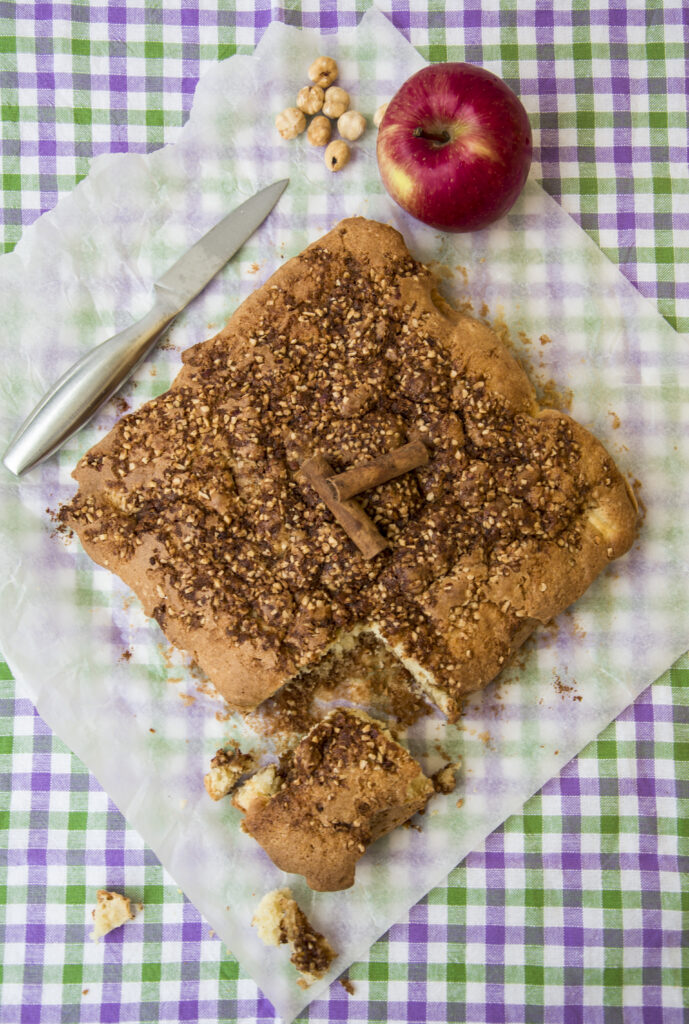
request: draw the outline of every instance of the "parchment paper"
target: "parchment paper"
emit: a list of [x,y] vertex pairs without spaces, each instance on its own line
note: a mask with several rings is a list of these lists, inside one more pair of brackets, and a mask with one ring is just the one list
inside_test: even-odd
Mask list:
[[[472,700],[460,725],[448,731],[439,715],[416,726],[408,738],[413,752],[424,753],[439,738],[448,753],[465,759],[457,793],[433,799],[420,831],[402,829],[375,845],[360,862],[355,888],[341,894],[311,894],[299,878],[284,876],[239,828],[239,817],[226,800],[214,805],[204,793],[202,776],[217,745],[242,727],[222,715],[223,704],[196,689],[198,678],[183,656],[172,651],[120,581],[91,563],[78,546],[55,537],[46,511],[74,492],[70,473],[78,457],[115,421],[122,404],[113,403],[56,458],[19,482],[1,470],[0,646],[14,673],[46,721],[80,757],[288,1022],[489,833],[536,791],[689,646],[688,532],[689,472],[689,349],[540,186],[531,181],[510,215],[491,229],[468,236],[442,235],[407,218],[383,192],[376,169],[374,128],[355,144],[352,163],[339,174],[330,174],[304,136],[287,144],[276,135],[274,117],[307,81],[306,68],[320,52],[336,56],[353,105],[369,117],[423,61],[381,13],[369,10],[356,30],[325,38],[273,23],[253,56],[235,56],[211,69],[199,84],[190,118],[175,144],[149,156],[99,156],[86,180],[26,232],[15,252],[0,259],[1,442],[3,450],[14,430],[42,393],[78,355],[147,311],[154,279],[204,231],[257,188],[285,175],[292,181],[275,212],[236,258],[181,317],[168,338],[122,393],[131,407],[167,387],[179,366],[179,350],[214,333],[243,297],[282,263],[346,215],[360,214],[390,222],[402,231],[414,255],[451,269],[445,293],[506,324],[512,341],[538,375],[573,393],[571,412],[606,443],[624,472],[639,480],[646,513],[642,536],[628,556],[600,578],[555,629],[544,630],[498,682]],[[329,976],[303,993],[284,950],[264,949],[249,924],[263,892],[286,882],[340,953]]]

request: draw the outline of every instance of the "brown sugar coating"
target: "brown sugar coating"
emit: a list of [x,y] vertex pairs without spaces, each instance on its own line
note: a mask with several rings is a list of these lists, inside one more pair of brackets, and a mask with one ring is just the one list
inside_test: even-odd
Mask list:
[[[489,682],[539,622],[547,622],[578,597],[607,564],[630,548],[636,530],[636,507],[625,483],[603,446],[565,414],[539,407],[522,367],[489,327],[452,310],[436,295],[430,273],[410,256],[399,232],[359,217],[342,222],[281,269],[242,304],[219,335],[185,352],[185,365],[169,391],[126,417],[78,463],[79,493],[61,512],[91,556],[127,581],[173,643],[189,651],[232,706],[252,709],[359,624],[365,624],[397,653],[420,685],[450,717],[456,716],[462,695]],[[337,473],[418,439],[429,449],[429,463],[356,498],[390,546],[367,562],[299,471],[304,460],[321,454]]]
[[280,870],[302,874],[311,888],[322,892],[347,889],[354,881],[355,865],[370,844],[423,809],[434,790],[433,782],[424,775],[418,763],[392,737],[383,725],[361,712],[339,708],[311,729],[292,753],[282,758],[279,767],[264,769],[236,791],[233,801],[245,814],[242,827],[259,842]]

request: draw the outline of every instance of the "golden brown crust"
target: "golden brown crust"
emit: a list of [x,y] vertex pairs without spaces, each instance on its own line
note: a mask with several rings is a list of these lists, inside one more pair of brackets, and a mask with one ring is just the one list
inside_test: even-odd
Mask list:
[[424,807],[435,788],[408,752],[395,742],[382,724],[357,711],[339,709],[311,729],[291,756],[284,758],[276,774],[271,777],[271,792],[250,783],[246,794],[239,790],[234,803],[246,812],[242,828],[255,838],[280,870],[302,874],[312,890],[333,891],[350,887],[354,883],[355,866],[369,844],[404,822]]
[[[282,268],[242,304],[219,335],[186,351],[183,368],[169,391],[124,419],[82,459],[75,472],[80,492],[62,512],[92,558],[116,572],[134,589],[173,643],[189,651],[233,707],[253,708],[357,625],[365,623],[397,652],[435,702],[454,718],[463,694],[488,683],[530,632],[576,599],[603,568],[630,547],[636,530],[636,510],[627,486],[604,449],[588,432],[559,411],[539,410],[531,384],[519,363],[489,327],[452,310],[436,295],[430,273],[411,258],[399,233],[381,224],[359,218],[344,221]],[[367,563],[300,473],[305,458],[322,454],[337,472],[418,439],[430,450],[430,463],[356,498],[391,547]]]

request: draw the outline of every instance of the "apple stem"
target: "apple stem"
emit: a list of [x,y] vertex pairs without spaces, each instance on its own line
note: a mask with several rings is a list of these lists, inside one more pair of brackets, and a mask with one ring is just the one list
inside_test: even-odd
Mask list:
[[417,127],[414,131],[414,137],[423,139],[443,145],[450,141],[450,135],[447,130],[435,131],[427,131],[421,127]]

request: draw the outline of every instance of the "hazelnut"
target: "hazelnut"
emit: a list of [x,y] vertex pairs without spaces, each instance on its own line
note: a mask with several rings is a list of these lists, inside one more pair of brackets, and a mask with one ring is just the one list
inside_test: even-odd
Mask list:
[[373,122],[376,127],[379,127],[381,123],[390,102],[385,102],[378,107],[375,112],[373,118]]
[[325,89],[337,78],[338,72],[338,68],[337,64],[331,57],[320,56],[311,64],[308,70],[309,79],[316,85]]
[[337,124],[338,130],[341,136],[348,140],[353,141],[359,138],[363,133],[366,127],[366,119],[358,112],[352,110],[348,110],[339,117]]
[[346,142],[342,140],[335,140],[328,145],[325,151],[324,160],[327,167],[334,172],[341,170],[349,160],[350,156],[350,149]]
[[307,131],[307,138],[309,143],[314,146],[325,146],[330,140],[332,132],[332,128],[330,120],[326,117],[322,116],[317,116],[312,120]]
[[305,130],[306,126],[306,119],[303,112],[296,107],[289,107],[284,110],[276,117],[275,124],[281,137],[285,139],[290,139],[294,138]]
[[325,115],[332,118],[338,118],[349,108],[349,94],[342,88],[336,86],[332,86],[326,90],[324,102],[322,110]]
[[319,86],[305,86],[299,92],[296,99],[296,104],[298,108],[306,114],[316,114],[321,110],[324,100],[324,90]]

